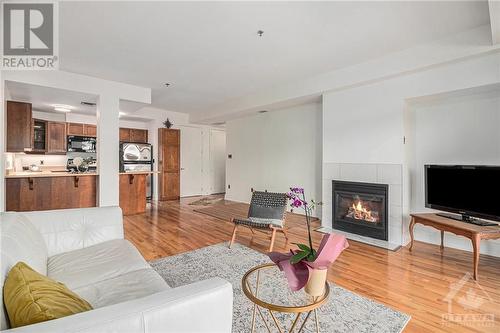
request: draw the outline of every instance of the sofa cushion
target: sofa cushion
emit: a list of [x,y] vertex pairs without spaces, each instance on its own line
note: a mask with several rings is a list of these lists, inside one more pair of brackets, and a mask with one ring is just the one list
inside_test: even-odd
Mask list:
[[122,239],[116,239],[81,249],[49,257],[48,262],[48,276],[67,285],[72,291],[82,287],[106,280],[134,271],[150,268],[149,264],[145,260],[138,251],[129,241]]
[[91,305],[86,301],[70,290],[63,284],[53,280],[37,272],[23,262],[18,262],[10,271],[5,281],[4,288],[5,304],[9,317],[11,327],[16,327],[28,325],[59,318],[93,309]]
[[74,290],[78,295],[84,298],[95,308],[102,307],[127,301],[144,297],[170,288],[166,282],[152,268],[148,268],[126,273],[116,277],[98,282],[94,284],[78,288]]

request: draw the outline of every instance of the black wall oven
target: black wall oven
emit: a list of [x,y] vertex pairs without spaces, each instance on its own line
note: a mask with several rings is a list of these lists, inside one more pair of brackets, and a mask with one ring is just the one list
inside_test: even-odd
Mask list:
[[95,153],[96,151],[96,138],[91,137],[75,136],[68,136],[67,139],[67,151],[70,152],[78,152]]

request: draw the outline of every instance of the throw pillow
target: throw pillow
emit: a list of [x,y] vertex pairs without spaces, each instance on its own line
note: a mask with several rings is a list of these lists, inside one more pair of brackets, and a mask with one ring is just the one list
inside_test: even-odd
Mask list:
[[5,281],[3,289],[4,302],[12,329],[13,328],[33,324],[63,317],[92,309],[91,305],[86,301],[70,290],[63,284],[53,280],[35,271],[24,262],[18,262],[9,272]]

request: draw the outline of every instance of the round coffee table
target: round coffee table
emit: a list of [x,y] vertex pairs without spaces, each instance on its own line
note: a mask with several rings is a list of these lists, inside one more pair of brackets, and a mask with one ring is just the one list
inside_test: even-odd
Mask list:
[[255,331],[255,323],[257,314],[260,316],[269,333],[272,332],[264,316],[264,312],[267,310],[273,322],[280,333],[287,332],[282,326],[276,317],[275,312],[290,313],[296,314],[288,331],[291,332],[298,326],[299,320],[303,313],[307,313],[298,331],[301,332],[313,312],[315,317],[316,327],[316,331],[319,332],[319,321],[318,314],[316,310],[328,300],[330,289],[328,283],[325,283],[325,290],[323,296],[315,297],[310,296],[302,290],[295,292],[290,290],[285,276],[275,264],[270,263],[257,266],[248,271],[244,276],[242,280],[242,289],[246,296],[254,303],[252,319],[251,332]]

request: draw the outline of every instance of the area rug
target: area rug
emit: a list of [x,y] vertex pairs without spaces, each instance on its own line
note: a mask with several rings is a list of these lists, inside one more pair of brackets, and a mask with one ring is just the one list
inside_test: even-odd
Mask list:
[[[149,263],[165,280],[172,287],[176,287],[217,276],[229,281],[233,286],[234,297],[233,322],[233,333],[250,332],[253,304],[244,294],[241,288],[241,280],[245,272],[257,265],[270,262],[267,256],[237,243],[229,250],[226,242],[173,256],[159,259]],[[330,286],[331,290],[328,303],[324,304],[319,310],[321,332],[372,332],[396,333],[402,331],[410,319],[409,315],[395,310],[364,297],[358,295],[331,283]],[[277,313],[277,317],[280,322],[289,325],[292,321],[292,315]],[[267,331],[261,319],[257,315],[256,326],[256,332],[262,332]],[[315,321],[310,319],[304,328],[304,332],[315,332]],[[280,298],[279,292],[271,296]]]
[[189,205],[200,206],[209,206],[214,204],[219,203],[223,200],[223,198],[217,197],[204,197],[200,199],[189,203]]

